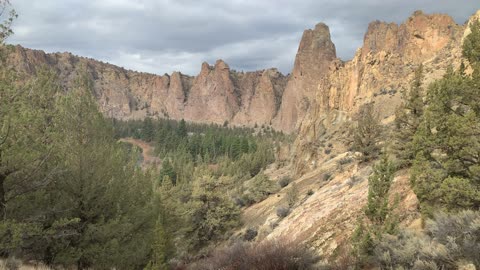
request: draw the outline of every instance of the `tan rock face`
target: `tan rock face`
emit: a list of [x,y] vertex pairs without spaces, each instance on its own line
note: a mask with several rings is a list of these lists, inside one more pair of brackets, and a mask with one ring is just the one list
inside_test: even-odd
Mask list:
[[306,30],[303,34],[296,57],[293,71],[283,95],[280,108],[274,127],[280,130],[290,133],[296,130],[297,126],[311,106],[311,102],[318,91],[322,81],[328,73],[330,64],[336,57],[335,46],[331,40],[328,26],[322,23],[316,25],[313,30]]
[[94,82],[94,93],[98,100],[101,109],[106,115],[120,119],[143,118],[147,116],[162,117],[192,121],[222,123],[226,121],[237,126],[271,125],[276,129],[289,133],[298,131],[300,135],[296,145],[302,145],[304,134],[317,134],[315,130],[328,112],[338,110],[348,117],[355,113],[360,105],[374,100],[382,116],[390,116],[400,101],[400,91],[407,89],[414,70],[422,62],[426,68],[426,81],[440,77],[449,64],[458,65],[460,61],[460,44],[465,32],[465,26],[459,26],[447,15],[427,15],[417,11],[401,25],[376,21],[369,25],[363,44],[351,61],[344,62],[336,58],[335,47],[331,40],[328,27],[321,23],[303,33],[291,75],[286,77],[275,69],[244,73],[231,70],[226,63],[220,60],[212,67],[204,62],[200,74],[194,77],[175,72],[170,75],[159,76],[131,71],[112,65],[66,53],[47,54],[41,51],[24,49],[18,45],[10,59],[10,64],[29,75],[42,66],[47,66],[57,71],[63,86],[68,90],[80,71],[86,71]]
[[58,74],[61,82],[66,90],[71,88],[76,77],[82,72],[86,72],[93,81],[93,91],[98,101],[100,109],[105,115],[119,119],[141,119],[148,116],[155,117],[166,117],[198,122],[210,122],[222,124],[226,121],[234,125],[252,126],[256,125],[271,125],[272,119],[276,116],[288,78],[275,69],[244,73],[230,70],[229,66],[221,60],[217,61],[213,68],[204,62],[199,76],[193,77],[176,72],[170,75],[166,74],[162,76],[131,71],[112,65],[66,53],[47,54],[42,51],[27,49],[17,46],[9,60],[12,66],[28,75],[35,73],[36,69],[46,66],[55,70]]
[[[396,107],[401,104],[401,91],[407,91],[415,70],[420,64],[424,64],[425,85],[432,81],[441,77],[449,65],[459,66],[461,58],[461,40],[466,26],[457,25],[448,15],[426,15],[421,12],[417,11],[401,25],[391,23],[375,22],[371,23],[365,36],[363,47],[358,50],[354,58],[347,62],[336,60],[330,62],[329,71],[320,82],[316,84],[318,88],[314,98],[310,101],[312,105],[300,124],[299,133],[295,146],[297,151],[295,160],[297,173],[301,174],[312,168],[309,164],[323,156],[322,149],[310,146],[320,139],[322,128],[328,115],[345,115],[344,120],[348,120],[355,113],[362,104],[373,102],[381,118],[385,122],[391,121]],[[337,121],[336,117],[331,121]]]

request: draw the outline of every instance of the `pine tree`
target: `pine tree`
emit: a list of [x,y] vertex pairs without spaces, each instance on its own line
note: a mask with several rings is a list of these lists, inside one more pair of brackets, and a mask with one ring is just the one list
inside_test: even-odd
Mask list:
[[153,123],[151,118],[150,117],[146,117],[143,124],[143,139],[148,142],[150,142],[154,139],[155,135],[155,133]]
[[184,119],[182,119],[179,124],[177,131],[177,135],[181,138],[186,138],[188,135],[186,125],[186,123]]
[[162,164],[162,167],[159,175],[160,181],[165,181],[165,179],[167,179],[171,181],[174,186],[176,184],[177,176],[175,171],[173,167],[169,158],[166,158]]
[[150,261],[145,270],[166,270],[170,269],[168,263],[168,259],[172,256],[173,246],[170,238],[165,228],[165,225],[162,219],[159,219],[156,224],[154,232],[154,237],[152,249],[152,253]]
[[44,227],[54,226],[58,220],[65,220],[70,222],[67,233],[51,239],[49,250],[51,263],[69,265],[75,264],[80,268],[86,268],[94,265],[99,268],[123,267],[128,268],[135,268],[145,263],[150,249],[150,233],[154,224],[151,205],[152,192],[150,180],[135,168],[135,160],[126,156],[126,150],[114,141],[112,130],[101,114],[91,94],[91,81],[84,75],[80,75],[75,87],[70,93],[62,98],[59,107],[59,128],[56,149],[63,173],[56,178],[54,183],[45,195],[50,201],[50,207],[56,211],[50,215]]
[[413,145],[413,137],[419,126],[424,109],[422,81],[423,79],[423,67],[421,64],[416,71],[409,92],[405,94],[403,103],[397,110],[395,114],[395,121],[394,142],[393,147],[397,160],[399,168],[410,166],[416,154]]

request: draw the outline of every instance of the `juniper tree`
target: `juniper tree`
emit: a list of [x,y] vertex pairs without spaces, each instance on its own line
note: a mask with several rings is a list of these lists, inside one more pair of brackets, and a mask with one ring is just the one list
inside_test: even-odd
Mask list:
[[431,85],[428,90],[427,99],[427,107],[421,124],[414,137],[414,147],[417,152],[413,165],[411,179],[413,187],[419,199],[424,213],[430,215],[437,209],[456,211],[463,209],[478,209],[480,203],[480,77],[474,75],[479,73],[478,58],[480,47],[480,23],[472,23],[472,33],[466,37],[463,49],[466,57],[474,69],[473,76],[469,77],[456,73],[450,68],[444,77]]
[[353,137],[352,150],[360,152],[363,154],[363,160],[368,161],[375,158],[378,155],[380,148],[379,144],[382,131],[382,128],[379,121],[378,116],[375,112],[373,104],[369,103],[362,106],[357,116],[357,123],[351,131]]
[[399,168],[403,167],[410,166],[416,154],[413,145],[413,137],[420,123],[424,108],[423,96],[424,96],[422,85],[423,75],[423,65],[420,65],[416,71],[409,91],[403,96],[403,102],[396,111],[395,116],[395,124],[393,149],[395,153]]

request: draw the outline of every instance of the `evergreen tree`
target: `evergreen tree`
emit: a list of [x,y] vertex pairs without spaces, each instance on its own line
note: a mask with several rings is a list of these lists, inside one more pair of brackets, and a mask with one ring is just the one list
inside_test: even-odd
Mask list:
[[370,103],[362,106],[357,117],[357,122],[352,132],[353,137],[352,150],[360,152],[363,154],[363,160],[368,161],[376,157],[380,149],[379,143],[382,130],[378,117],[375,112],[373,104]]
[[477,65],[480,61],[480,21],[476,20],[469,25],[471,32],[465,39],[463,43],[463,56],[468,60],[471,65]]
[[143,138],[146,142],[150,142],[153,141],[155,134],[153,123],[151,118],[150,117],[146,117],[148,118],[145,118],[143,128]]
[[367,224],[360,219],[351,239],[353,247],[352,251],[359,264],[358,266],[361,267],[368,263],[371,258],[375,247],[375,243],[381,239],[383,234],[391,234],[395,233],[397,226],[397,217],[393,213],[394,205],[389,205],[389,192],[394,176],[395,169],[387,154],[383,153],[379,162],[374,167],[372,175],[368,178],[368,191],[367,204],[365,208],[365,214],[368,220]]
[[186,138],[188,135],[186,125],[186,123],[184,119],[182,119],[179,124],[178,127],[177,131],[177,135],[181,138]]
[[391,214],[391,206],[389,206],[389,192],[394,176],[394,165],[389,161],[386,153],[383,153],[379,163],[373,167],[373,173],[368,180],[368,199],[365,213],[369,220],[378,225],[384,225]]
[[70,224],[66,233],[54,236],[47,248],[46,260],[55,264],[70,265],[74,264],[81,269],[94,266],[98,268],[135,268],[146,263],[150,248],[150,234],[155,220],[151,210],[152,191],[150,180],[140,172],[135,170],[135,160],[128,157],[124,148],[114,141],[112,130],[99,111],[91,93],[91,82],[84,75],[79,77],[75,88],[61,100],[59,112],[60,116],[57,146],[58,156],[63,172],[43,196],[47,197],[53,210],[45,222],[44,227],[54,227],[58,221]]
[[175,171],[171,163],[169,158],[166,158],[162,164],[162,167],[159,175],[160,181],[165,181],[165,179],[167,179],[171,181],[174,186],[176,184],[177,176]]
[[480,23],[472,23],[472,33],[465,38],[463,50],[466,57],[474,69],[473,76],[469,77],[456,73],[450,68],[444,78],[433,83],[428,90],[427,99],[427,107],[421,124],[414,137],[414,147],[418,153],[413,163],[411,181],[415,192],[420,201],[423,214],[431,215],[438,209],[457,211],[464,209],[478,209],[480,205],[480,100],[480,76],[475,76],[479,73],[478,58],[480,47]]
[[188,219],[189,228],[187,229],[186,238],[192,249],[197,251],[208,244],[228,237],[227,232],[239,225],[240,216],[240,212],[233,202],[222,193],[218,184],[212,176],[205,175],[197,179],[194,183],[192,195],[192,200],[189,206]]
[[393,146],[396,156],[399,168],[403,167],[410,166],[416,154],[413,145],[413,137],[419,126],[424,109],[422,81],[423,79],[423,67],[421,64],[416,71],[409,92],[405,94],[403,102],[397,110],[395,114],[395,121],[394,142]]

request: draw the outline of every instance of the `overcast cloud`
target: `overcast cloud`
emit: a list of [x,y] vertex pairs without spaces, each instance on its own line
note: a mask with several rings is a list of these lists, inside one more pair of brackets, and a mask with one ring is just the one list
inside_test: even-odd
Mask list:
[[447,13],[462,25],[480,6],[478,0],[292,0],[85,0],[10,0],[20,16],[14,25],[15,35],[7,42],[49,52],[66,51],[112,63],[130,69],[158,74],[180,71],[192,75],[198,74],[203,60],[213,64],[216,59],[223,59],[234,69],[247,71],[275,67],[286,73],[290,72],[303,30],[314,26],[318,22],[328,23],[340,59],[349,60],[361,44],[369,22],[377,20],[400,23],[407,19],[415,10],[422,10],[427,13]]

